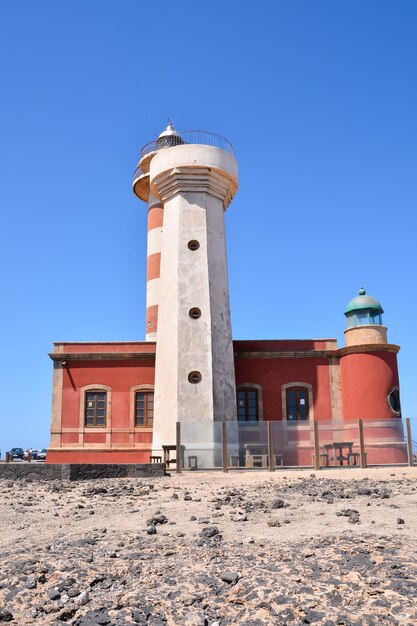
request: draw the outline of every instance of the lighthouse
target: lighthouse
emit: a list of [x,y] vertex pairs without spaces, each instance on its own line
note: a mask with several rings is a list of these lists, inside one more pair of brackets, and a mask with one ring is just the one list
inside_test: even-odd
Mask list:
[[412,457],[411,441],[404,443],[397,361],[399,346],[388,342],[388,329],[382,322],[383,306],[363,289],[346,306],[345,346],[338,348],[336,339],[243,339],[232,342],[224,218],[238,187],[237,164],[231,144],[224,137],[204,131],[177,131],[172,121],[160,135],[143,147],[133,179],[133,192],[146,204],[148,219],[145,341],[56,342],[50,356],[54,364],[51,440],[46,463],[143,464],[165,458],[169,466],[174,461],[166,457],[175,447],[179,453],[177,468],[199,469],[224,467],[271,468],[278,466],[310,466],[317,449],[316,433],[323,446],[344,445],[348,451],[337,460],[356,463],[361,454],[361,463],[404,463]]
[[231,144],[220,136],[203,131],[177,132],[171,121],[158,139],[144,147],[132,187],[137,196],[148,203],[147,319],[146,338],[156,342],[155,394],[152,449],[156,451],[175,442],[176,422],[207,424],[215,422],[236,420],[236,396],[227,268],[224,214],[237,190],[237,164]]

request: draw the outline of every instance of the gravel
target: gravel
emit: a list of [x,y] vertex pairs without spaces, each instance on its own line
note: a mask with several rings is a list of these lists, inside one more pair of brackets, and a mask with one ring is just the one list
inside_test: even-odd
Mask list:
[[0,622],[25,626],[69,624],[75,626],[156,626],[299,625],[336,626],[414,626],[417,622],[417,564],[415,560],[416,515],[410,515],[417,505],[416,469],[412,468],[389,474],[387,470],[354,470],[306,472],[190,473],[157,479],[114,479],[75,483],[33,483],[2,481],[0,495],[0,525],[5,530],[0,537],[2,564],[0,575]]

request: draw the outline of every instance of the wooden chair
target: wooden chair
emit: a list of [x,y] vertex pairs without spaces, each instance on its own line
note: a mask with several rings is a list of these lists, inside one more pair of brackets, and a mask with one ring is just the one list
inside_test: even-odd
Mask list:
[[[330,461],[328,452],[322,452],[319,454],[320,466],[329,467],[329,463]],[[315,466],[316,455],[313,452],[313,466]]]

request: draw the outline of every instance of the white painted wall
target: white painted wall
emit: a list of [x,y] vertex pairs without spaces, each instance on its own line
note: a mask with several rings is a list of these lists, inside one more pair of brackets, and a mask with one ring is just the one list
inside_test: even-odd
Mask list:
[[[224,210],[237,188],[237,165],[233,156],[222,150],[210,146],[188,145],[161,150],[151,161],[151,190],[164,204],[164,226],[162,235],[161,272],[159,283],[159,306],[155,382],[154,430],[153,450],[158,450],[162,444],[174,444],[176,422],[210,422],[236,419],[235,381],[228,287],[224,219]],[[196,385],[188,382],[188,375],[193,369],[202,373],[202,381]],[[203,313],[197,321],[189,317],[189,309],[198,306]],[[188,242],[193,239],[199,240],[200,248],[195,251],[188,250]]]

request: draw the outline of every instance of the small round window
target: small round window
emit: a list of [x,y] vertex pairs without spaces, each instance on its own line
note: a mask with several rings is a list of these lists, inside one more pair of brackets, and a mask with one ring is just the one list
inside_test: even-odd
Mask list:
[[397,416],[401,416],[401,408],[400,401],[399,388],[398,387],[394,387],[390,392],[387,397],[388,405],[392,413],[393,413]]
[[201,310],[198,307],[194,307],[190,309],[189,314],[189,315],[192,319],[196,319],[200,318],[201,314]]
[[200,246],[199,242],[196,240],[192,240],[188,242],[188,248],[193,251],[198,250]]
[[196,384],[202,381],[202,376],[200,372],[196,371],[192,371],[188,376],[189,383]]

